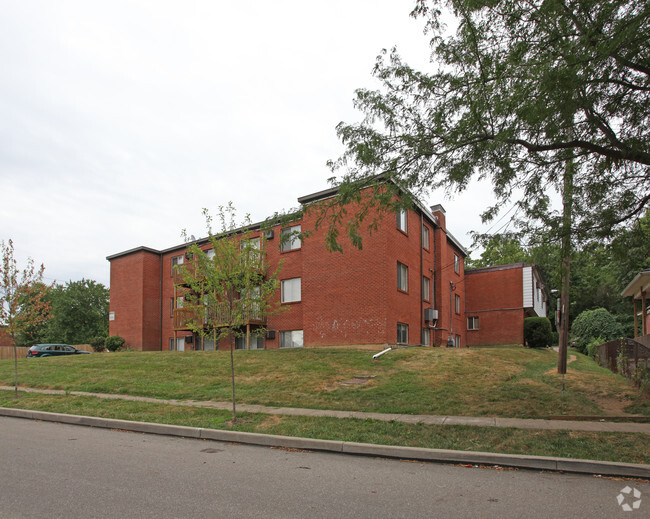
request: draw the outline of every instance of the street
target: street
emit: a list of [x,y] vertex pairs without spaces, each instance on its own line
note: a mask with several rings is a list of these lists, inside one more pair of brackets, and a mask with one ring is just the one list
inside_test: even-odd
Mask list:
[[650,509],[650,483],[607,479],[590,476],[464,467],[335,454],[296,451],[151,435],[2,417],[0,423],[0,518],[228,518],[232,517],[309,518],[369,517],[440,518],[585,518],[648,517]]

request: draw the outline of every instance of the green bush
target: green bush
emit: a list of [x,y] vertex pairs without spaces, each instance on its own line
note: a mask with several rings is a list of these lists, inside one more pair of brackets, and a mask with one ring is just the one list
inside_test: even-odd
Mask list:
[[105,345],[106,337],[93,337],[89,342],[90,346],[92,347],[95,352],[101,352],[105,351],[106,347]]
[[601,337],[598,337],[593,339],[587,344],[586,349],[586,354],[591,358],[595,359],[598,351],[598,346],[608,341],[603,340]]
[[125,342],[125,338],[115,335],[117,336],[111,336],[106,339],[105,344],[106,347],[109,351],[114,352],[120,350],[124,346]]
[[596,338],[600,337],[604,342],[621,337],[623,333],[622,327],[610,313],[604,308],[584,311],[576,317],[571,327],[571,333],[572,337],[575,342],[575,347],[582,353],[586,353],[587,345]]
[[524,320],[524,344],[528,347],[534,348],[545,347],[552,346],[553,336],[551,324],[549,319],[545,317],[531,317]]

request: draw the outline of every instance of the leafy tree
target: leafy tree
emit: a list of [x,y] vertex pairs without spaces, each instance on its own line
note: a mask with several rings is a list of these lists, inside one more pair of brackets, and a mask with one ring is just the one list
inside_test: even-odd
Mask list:
[[[331,167],[346,171],[339,189],[340,202],[354,201],[357,190],[372,184],[377,173],[386,176],[399,188],[416,192],[430,188],[464,189],[474,177],[490,180],[498,202],[483,213],[484,220],[492,219],[503,205],[515,198],[516,216],[512,217],[522,232],[531,232],[540,225],[555,232],[554,240],[561,241],[561,262],[558,267],[562,281],[563,333],[558,371],[566,370],[566,333],[568,326],[570,258],[573,243],[611,235],[626,221],[643,213],[650,200],[650,124],[650,4],[637,0],[531,0],[418,0],[412,16],[424,18],[431,37],[433,71],[420,72],[404,63],[396,50],[379,56],[373,75],[382,83],[379,91],[357,90],[355,105],[366,117],[358,124],[339,124],[337,131],[347,150]],[[455,15],[456,34],[446,33],[441,16],[446,7]],[[562,194],[562,212],[552,209],[550,202],[553,191]],[[375,188],[374,203],[385,203],[385,189]],[[358,241],[358,225],[348,225],[348,233]]]
[[486,238],[483,242],[483,252],[478,260],[465,259],[466,268],[477,268],[514,263],[527,262],[531,259],[528,252],[521,244],[520,240],[516,237],[500,234],[496,234]]
[[571,327],[571,333],[575,340],[575,347],[584,354],[588,345],[594,338],[600,338],[606,341],[621,337],[622,329],[620,325],[612,315],[605,308],[596,308],[598,309],[584,311],[575,319]]
[[89,343],[93,337],[107,337],[108,330],[109,290],[102,284],[92,280],[83,279],[79,281],[70,281],[64,285],[57,285],[50,292],[49,296],[52,307],[53,317],[41,332],[41,342],[60,342],[72,344],[80,344]]
[[[212,224],[213,220],[208,211],[204,210],[209,237],[210,249],[205,251],[194,242],[189,246],[187,254],[191,260],[177,267],[183,282],[176,288],[183,296],[183,309],[188,317],[186,323],[189,329],[203,337],[211,336],[216,347],[225,338],[230,338],[230,351],[233,423],[236,419],[234,354],[236,337],[250,336],[251,331],[249,325],[252,319],[259,322],[275,311],[271,299],[278,286],[277,272],[270,272],[266,258],[264,237],[253,237],[250,227],[250,218],[246,218],[243,226],[237,225],[235,209],[231,204],[219,208],[220,229],[217,235],[213,233]],[[264,333],[264,328],[258,327],[253,333]]]
[[37,269],[33,260],[29,257],[26,268],[20,272],[15,258],[13,241],[10,239],[6,245],[4,241],[0,242],[0,310],[0,324],[7,325],[7,332],[12,339],[14,355],[15,387],[15,396],[18,397],[17,342],[19,336],[27,331],[44,323],[49,317],[50,306],[46,299],[46,294],[50,287],[43,283],[44,265]]

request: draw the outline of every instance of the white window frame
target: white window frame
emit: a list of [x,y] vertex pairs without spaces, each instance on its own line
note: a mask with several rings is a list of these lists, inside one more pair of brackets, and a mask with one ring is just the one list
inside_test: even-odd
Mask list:
[[470,330],[478,330],[479,328],[479,316],[468,316],[467,319],[467,329]]
[[299,235],[298,235],[301,231],[301,225],[296,225],[281,230],[281,251],[284,252],[300,249],[302,243]]
[[408,344],[408,324],[398,322],[397,325],[397,344]]
[[430,344],[430,330],[427,328],[423,328],[422,331],[422,336],[421,341],[422,345],[427,346],[431,345]]
[[430,301],[431,288],[430,285],[430,280],[427,276],[423,276],[422,279],[422,284],[423,300],[426,301]]
[[454,270],[456,273],[460,273],[460,257],[456,254],[454,254]]
[[405,292],[408,292],[408,266],[398,261],[397,264],[397,289]]
[[184,264],[184,255],[178,255],[180,256],[175,256],[171,258],[171,274],[174,275],[176,266]]
[[454,304],[455,313],[460,315],[461,311],[460,313],[461,306],[460,295],[456,294],[455,293]]
[[281,281],[281,303],[292,303],[301,301],[301,277],[293,278],[286,279]]
[[399,230],[407,234],[408,226],[408,214],[406,209],[402,208],[397,211],[396,216],[396,225]]
[[430,250],[430,232],[428,227],[424,224],[422,224],[422,240],[423,248],[427,250]]
[[281,349],[290,348],[300,348],[304,347],[304,337],[303,330],[289,330],[285,331],[279,331],[279,344]]

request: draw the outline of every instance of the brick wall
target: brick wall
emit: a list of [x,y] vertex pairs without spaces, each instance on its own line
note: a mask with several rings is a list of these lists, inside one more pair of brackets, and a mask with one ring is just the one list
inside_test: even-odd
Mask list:
[[114,314],[114,319],[109,321],[109,334],[123,336],[128,346],[140,350],[160,350],[160,259],[157,254],[143,250],[139,251],[112,259],[110,277],[110,306],[109,311]]
[[[280,252],[281,227],[274,227],[274,238],[267,242],[266,253],[271,269],[279,268],[279,280],[301,277],[301,302],[280,304],[280,288],[274,296],[282,310],[269,318],[267,328],[277,332],[274,339],[268,339],[264,345],[268,349],[278,348],[280,331],[303,330],[305,347],[353,344],[397,344],[397,323],[408,325],[408,344],[421,344],[423,327],[430,331],[429,345],[445,346],[450,336],[464,346],[466,341],[465,322],[465,292],[463,254],[446,231],[444,212],[437,213],[440,228],[417,210],[407,212],[407,231],[398,230],[395,213],[369,213],[366,222],[378,217],[380,228],[370,233],[362,226],[363,249],[356,249],[341,232],[342,253],[327,251],[325,245],[325,229],[314,230],[315,216],[308,212],[300,223],[303,231],[314,231],[297,250]],[[143,250],[111,256],[111,311],[115,312],[115,320],[110,322],[110,333],[122,335],[130,346],[137,349],[169,349],[169,340],[174,337],[171,300],[175,297],[171,264],[172,258],[184,254],[185,248],[179,247],[158,253]],[[398,262],[408,267],[408,288],[404,292],[397,287],[397,272]],[[424,308],[438,308],[439,316],[434,329],[424,322]],[[422,223],[429,231],[429,243],[422,245]],[[429,279],[429,294],[423,294],[423,276]],[[460,296],[458,313],[455,307],[455,296]],[[190,333],[183,331],[175,335],[182,337]],[[356,208],[349,206],[349,214]]]
[[465,281],[467,298],[465,311],[467,317],[475,316],[479,318],[479,330],[467,330],[467,342],[469,346],[504,344],[523,344],[523,322],[525,312],[523,306],[523,288],[522,271],[523,265],[507,266],[500,269],[496,268],[468,270],[465,276]]

